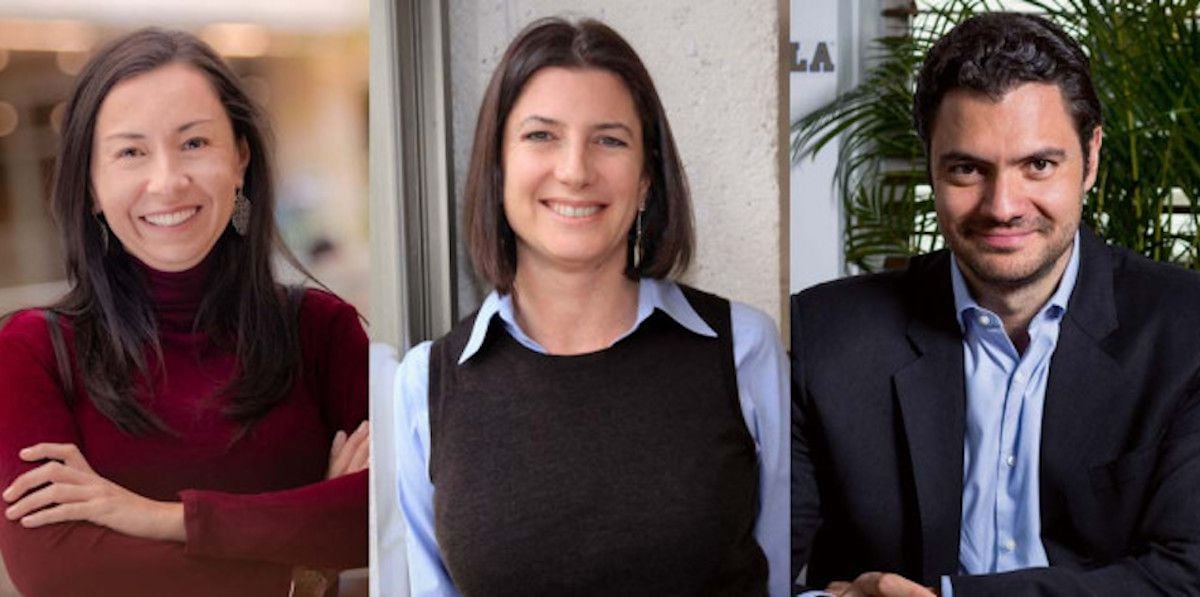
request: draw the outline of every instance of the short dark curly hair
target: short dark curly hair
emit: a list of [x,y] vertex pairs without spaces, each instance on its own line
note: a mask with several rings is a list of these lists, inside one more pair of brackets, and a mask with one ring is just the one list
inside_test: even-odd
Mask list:
[[1088,155],[1093,130],[1102,124],[1101,106],[1092,82],[1089,59],[1079,44],[1059,27],[1043,17],[1020,13],[996,12],[973,16],[951,30],[931,48],[918,75],[913,108],[914,124],[928,154],[938,109],[945,95],[954,89],[965,89],[986,94],[996,100],[1018,85],[1027,82],[1054,83],[1060,88],[1076,128],[1084,155]]

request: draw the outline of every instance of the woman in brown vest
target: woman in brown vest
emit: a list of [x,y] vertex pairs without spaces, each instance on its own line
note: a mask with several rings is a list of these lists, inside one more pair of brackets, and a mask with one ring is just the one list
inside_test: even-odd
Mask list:
[[549,19],[532,23],[512,42],[491,81],[481,107],[466,188],[465,231],[475,267],[496,288],[478,310],[437,341],[411,349],[397,373],[397,448],[401,508],[408,527],[409,577],[413,594],[784,595],[788,586],[788,432],[783,352],[772,320],[756,310],[669,281],[687,267],[693,248],[692,218],[687,184],[666,116],[649,75],[631,46],[601,22]]

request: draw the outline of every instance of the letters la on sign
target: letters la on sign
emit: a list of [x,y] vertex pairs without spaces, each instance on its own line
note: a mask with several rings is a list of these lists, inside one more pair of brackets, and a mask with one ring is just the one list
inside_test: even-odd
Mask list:
[[790,71],[795,72],[832,72],[836,69],[832,61],[827,42],[818,42],[815,47],[811,59],[805,59],[801,58],[801,47],[799,42],[791,42],[792,61]]

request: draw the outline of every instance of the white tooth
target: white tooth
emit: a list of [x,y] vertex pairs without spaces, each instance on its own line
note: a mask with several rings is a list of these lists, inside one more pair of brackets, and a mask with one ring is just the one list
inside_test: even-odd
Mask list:
[[551,204],[551,208],[557,213],[567,217],[578,218],[590,216],[596,213],[600,210],[600,206],[576,206],[560,204]]
[[177,225],[185,221],[194,215],[199,209],[195,207],[190,208],[170,213],[147,215],[143,218],[151,224],[159,226],[172,226]]

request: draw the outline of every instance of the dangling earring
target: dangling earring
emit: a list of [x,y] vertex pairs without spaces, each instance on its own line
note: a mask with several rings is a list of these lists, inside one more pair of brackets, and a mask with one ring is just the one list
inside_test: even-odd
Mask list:
[[105,254],[109,251],[109,242],[110,244],[108,227],[102,218],[100,212],[94,212],[93,217],[99,227],[102,247]]
[[635,271],[638,271],[642,262],[644,249],[643,242],[643,228],[642,219],[645,208],[644,202],[639,208],[636,218],[635,227],[635,235],[633,251],[633,266]]
[[249,199],[246,197],[241,188],[237,188],[235,192],[235,197],[234,206],[231,223],[235,231],[241,236],[245,236],[248,230],[251,211],[251,205]]

